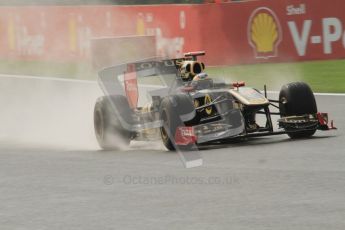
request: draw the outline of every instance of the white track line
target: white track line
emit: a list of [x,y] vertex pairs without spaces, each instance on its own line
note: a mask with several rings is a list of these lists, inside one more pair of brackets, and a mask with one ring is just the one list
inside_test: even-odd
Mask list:
[[[0,79],[1,77],[5,78],[9,78],[26,79],[42,80],[49,81],[70,82],[75,83],[97,84],[97,81],[87,80],[74,79],[70,79],[62,77],[61,78],[55,77],[45,77],[39,76],[21,75],[16,75],[4,74],[0,74]],[[155,85],[145,84],[140,84],[139,86],[154,88],[164,88],[164,86]]]
[[[16,75],[4,74],[0,74],[0,77],[11,78],[31,79],[41,80],[60,81],[66,82],[83,83],[94,84],[98,83],[96,81],[86,80],[70,79],[66,78],[48,77],[44,77],[25,75]],[[314,93],[315,95],[326,96],[345,96],[345,93]],[[274,94],[279,94],[279,91],[267,91],[267,93]],[[158,87],[155,85],[144,85],[150,87]]]
[[[314,95],[325,96],[345,96],[345,93],[314,93]],[[279,94],[279,91],[267,91],[267,93],[272,94]]]
[[41,80],[54,81],[70,82],[77,83],[90,83],[94,84],[98,83],[96,81],[86,80],[70,79],[66,78],[48,77],[32,76],[28,75],[16,75],[4,74],[0,74],[0,77],[9,78],[29,79]]

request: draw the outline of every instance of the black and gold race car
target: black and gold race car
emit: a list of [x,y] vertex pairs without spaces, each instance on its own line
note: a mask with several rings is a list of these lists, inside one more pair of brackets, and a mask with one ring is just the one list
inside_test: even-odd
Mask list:
[[[286,134],[291,138],[306,138],[311,136],[318,130],[326,130],[335,129],[333,122],[329,122],[327,114],[318,112],[313,92],[308,85],[302,82],[295,82],[282,86],[278,100],[271,100],[267,98],[266,88],[262,94],[259,90],[250,87],[246,87],[244,82],[227,83],[209,77],[204,71],[205,65],[197,60],[198,56],[206,54],[203,52],[185,53],[184,58],[172,59],[152,59],[106,68],[99,72],[99,83],[105,95],[97,100],[94,111],[94,124],[96,136],[100,147],[104,149],[117,149],[120,142],[129,144],[131,140],[162,140],[167,149],[172,150],[180,148],[186,149],[195,148],[200,144],[225,141],[229,139],[282,134]],[[280,116],[275,129],[271,118],[272,114]]]

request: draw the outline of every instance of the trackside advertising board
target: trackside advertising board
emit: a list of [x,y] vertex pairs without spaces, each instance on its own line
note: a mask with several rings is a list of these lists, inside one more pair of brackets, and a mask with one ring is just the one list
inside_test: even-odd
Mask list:
[[[214,56],[218,54],[218,60],[212,58],[212,63],[223,64],[234,64],[264,62],[292,61],[345,58],[345,15],[343,10],[345,6],[345,1],[339,0],[326,1],[318,0],[309,1],[293,0],[286,1],[278,0],[272,1],[269,0],[265,1],[251,1],[243,3],[233,4],[220,4],[223,6],[210,6],[214,8],[220,7],[218,15],[216,12],[211,18],[220,17],[219,21],[222,25],[216,25],[218,33],[209,34],[207,37],[213,41],[215,45],[208,44],[206,36],[203,43],[209,45],[208,52]],[[223,42],[217,44],[217,39]],[[215,12],[215,9],[208,12]]]
[[[157,54],[173,57],[179,57],[184,52],[200,50],[205,50],[207,54],[204,60],[210,65],[229,65],[252,63],[294,61],[345,58],[345,0],[315,0],[311,1],[303,0],[259,0],[257,1],[237,2],[217,4],[183,5],[128,6],[100,6],[66,7],[48,6],[42,7],[0,7],[0,58],[4,59],[25,60],[82,61],[91,59],[91,39],[103,37],[132,36],[140,36],[144,35],[155,36]],[[143,50],[148,48],[142,45]]]

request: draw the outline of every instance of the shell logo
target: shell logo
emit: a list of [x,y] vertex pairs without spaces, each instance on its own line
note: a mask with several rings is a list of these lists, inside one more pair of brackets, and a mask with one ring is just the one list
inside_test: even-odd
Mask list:
[[248,25],[248,38],[249,44],[254,48],[254,54],[256,58],[266,58],[276,57],[278,54],[278,47],[281,42],[282,38],[282,30],[278,19],[275,13],[270,9],[266,7],[260,7],[253,11],[249,20]]

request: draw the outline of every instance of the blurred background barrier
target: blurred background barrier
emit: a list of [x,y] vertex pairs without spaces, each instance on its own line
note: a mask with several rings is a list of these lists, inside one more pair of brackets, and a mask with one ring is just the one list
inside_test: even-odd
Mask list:
[[156,45],[155,36],[146,36],[135,36],[115,37],[99,38],[91,40],[91,50],[92,64],[94,69],[97,70],[116,65],[145,59],[155,57],[156,55]]
[[[56,63],[62,68],[70,68],[70,63],[78,63],[77,72],[90,64],[92,59],[91,50],[91,40],[103,37],[136,36],[153,36],[155,40],[155,47],[137,44],[132,47],[120,45],[111,49],[118,50],[127,55],[136,52],[175,57],[180,57],[185,51],[205,50],[207,54],[204,59],[208,65],[231,65],[273,62],[290,62],[312,60],[338,59],[345,57],[345,15],[343,11],[345,4],[344,0],[333,0],[331,5],[322,0],[307,1],[263,0],[255,1],[242,1],[214,4],[133,5],[129,6],[119,5],[65,6],[47,6],[49,2],[45,1],[45,6],[41,5],[39,1],[34,1],[35,6],[0,6],[0,58],[5,72],[15,71],[15,67],[29,65],[27,68],[32,70],[43,63]],[[200,1],[164,1],[168,3],[200,3]],[[66,3],[83,3],[83,1],[58,1]],[[10,1],[12,5],[24,3],[22,1]],[[104,50],[97,53],[98,58],[103,55]],[[116,1],[117,4],[122,4],[126,1]],[[153,1],[143,1],[147,3],[156,3]],[[131,1],[132,4],[140,1]],[[31,1],[25,1],[28,5]]]
[[[130,5],[165,4],[186,4],[201,3],[208,2],[223,1],[221,0],[211,0],[207,1],[201,0],[10,0],[12,1],[4,0],[0,0],[0,5],[56,5]],[[225,1],[227,0],[222,0]]]

